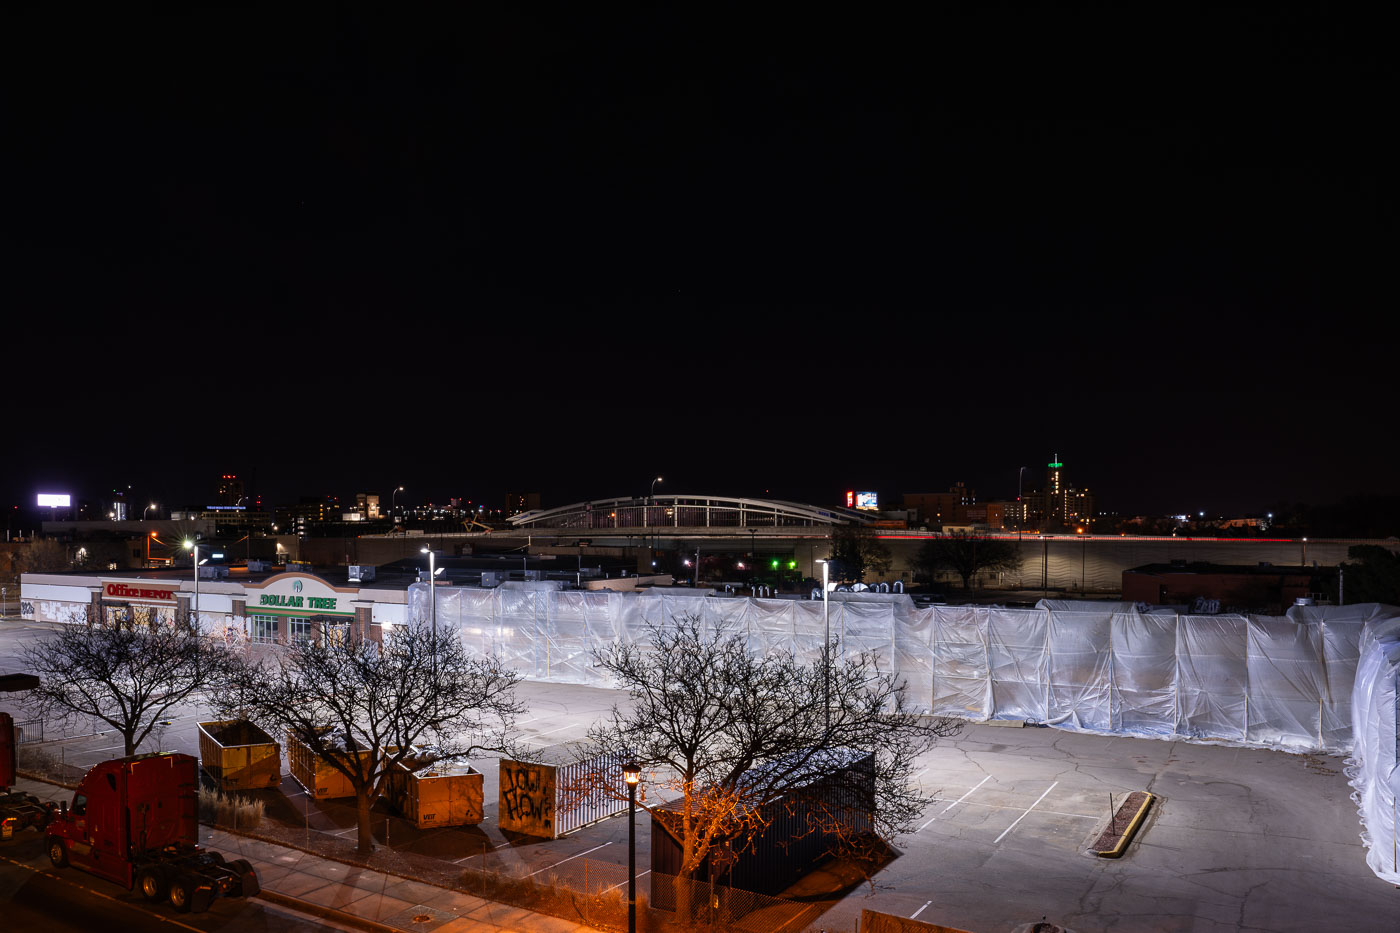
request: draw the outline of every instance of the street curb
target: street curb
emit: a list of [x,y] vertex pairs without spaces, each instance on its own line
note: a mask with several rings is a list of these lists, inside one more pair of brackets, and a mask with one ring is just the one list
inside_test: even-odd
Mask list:
[[246,838],[298,852],[319,859],[366,870],[407,881],[415,882],[459,894],[470,894],[470,892],[390,868],[377,867],[366,862],[326,853],[301,845],[252,831],[233,828],[201,821],[201,825],[212,830],[238,837]]
[[333,908],[306,901],[274,891],[262,889],[256,897],[287,908],[365,930],[369,933],[404,933],[401,928],[387,925],[374,920]]
[[1097,851],[1095,854],[1103,858],[1118,858],[1122,856],[1127,847],[1132,841],[1152,803],[1156,800],[1156,796],[1149,792],[1145,792],[1145,797],[1129,824],[1125,829],[1119,840],[1112,849]]

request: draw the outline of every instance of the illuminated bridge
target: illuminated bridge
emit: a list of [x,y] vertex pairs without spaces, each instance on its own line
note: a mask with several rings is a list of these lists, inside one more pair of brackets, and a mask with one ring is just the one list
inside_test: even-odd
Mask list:
[[667,534],[742,535],[766,528],[771,535],[776,528],[794,536],[828,535],[832,525],[865,525],[871,522],[871,515],[853,509],[829,508],[777,500],[687,495],[660,495],[648,497],[595,500],[517,514],[508,519],[516,529],[526,532],[566,531],[578,533]]

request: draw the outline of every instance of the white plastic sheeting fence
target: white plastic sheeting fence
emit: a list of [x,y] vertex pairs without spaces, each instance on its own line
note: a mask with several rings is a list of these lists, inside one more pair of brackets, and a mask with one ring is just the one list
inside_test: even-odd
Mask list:
[[1397,836],[1397,800],[1400,796],[1400,706],[1400,619],[1390,618],[1368,626],[1362,638],[1360,659],[1356,675],[1352,713],[1355,730],[1355,742],[1346,772],[1355,790],[1353,794],[1363,826],[1362,839],[1367,844],[1367,865],[1383,880],[1400,885],[1400,840]]
[[[917,610],[906,595],[834,594],[829,606],[831,635],[845,652],[873,651],[881,668],[904,676],[915,703],[933,713],[972,719],[1024,719],[1068,730],[1333,753],[1351,753],[1348,765],[1372,870],[1384,880],[1400,885],[1400,837],[1397,833],[1397,800],[1400,796],[1400,690],[1400,609],[1372,604],[1338,607],[1296,607],[1283,617],[1139,612],[1132,604],[1058,601],[1032,609],[941,606]],[[495,654],[530,679],[610,685],[592,655],[616,642],[643,642],[647,626],[691,614],[745,636],[753,653],[790,652],[811,662],[819,659],[825,633],[822,602],[712,597],[705,595],[563,591],[556,583],[524,583],[489,590],[437,587],[437,625],[456,628],[470,649]],[[410,618],[428,619],[428,586],[415,585],[410,595]]]
[[[1286,617],[1141,613],[1126,604],[1058,603],[1035,609],[941,606],[918,610],[907,596],[892,594],[832,594],[829,629],[843,652],[872,651],[880,668],[903,676],[917,705],[936,714],[973,719],[1023,719],[1077,731],[1197,740],[1311,751],[1346,752],[1352,747],[1352,694],[1364,623],[1400,614],[1400,610],[1373,605],[1296,609]],[[824,634],[822,601],[712,597],[702,593],[629,593],[564,590],[552,582],[506,584],[494,589],[437,587],[437,624],[458,630],[469,649],[494,654],[529,679],[610,685],[593,654],[616,642],[644,642],[647,625],[690,614],[745,636],[753,653],[789,652],[808,660],[819,660]],[[411,587],[410,618],[428,619],[428,585]]]

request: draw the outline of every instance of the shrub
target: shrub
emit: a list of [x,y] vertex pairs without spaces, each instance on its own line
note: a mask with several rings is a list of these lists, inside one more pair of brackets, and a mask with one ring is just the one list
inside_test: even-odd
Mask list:
[[224,793],[219,790],[201,786],[199,793],[200,820],[216,825],[247,829],[255,828],[260,825],[264,816],[265,806],[263,801]]

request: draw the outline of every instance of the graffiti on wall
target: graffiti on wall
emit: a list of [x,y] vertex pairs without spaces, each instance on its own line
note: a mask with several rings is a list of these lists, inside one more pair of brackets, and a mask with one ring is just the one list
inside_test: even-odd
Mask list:
[[35,610],[32,602],[22,600],[20,603],[20,614],[22,619],[34,619],[35,615]]
[[499,819],[501,828],[529,835],[554,838],[555,770],[554,766],[501,759],[500,764],[500,796]]
[[77,625],[87,625],[89,620],[89,604],[80,604],[58,601],[41,601],[38,605],[37,619]]

